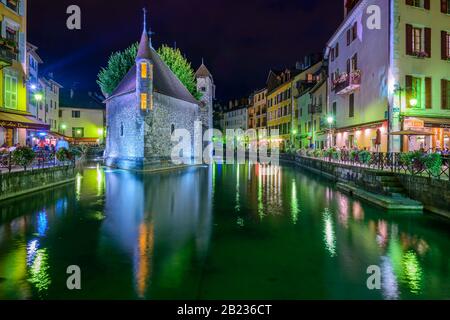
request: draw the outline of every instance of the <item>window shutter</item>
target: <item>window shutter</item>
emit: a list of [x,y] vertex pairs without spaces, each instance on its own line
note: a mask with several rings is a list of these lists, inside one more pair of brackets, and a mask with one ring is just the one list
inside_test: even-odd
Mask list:
[[335,59],[335,51],[333,47],[331,50],[331,61],[334,61]]
[[406,53],[407,55],[411,55],[413,54],[413,50],[412,45],[413,47],[412,41],[413,33],[413,29],[412,25],[408,24],[406,24]]
[[347,74],[349,75],[351,71],[351,63],[350,59],[347,59]]
[[425,51],[430,59],[431,56],[431,28],[425,28]]
[[351,29],[348,29],[347,32],[347,46],[349,46],[351,41]]
[[448,82],[446,79],[442,79],[441,82],[441,99],[442,103],[441,108],[445,110],[446,109],[448,109],[448,98],[449,100],[448,93]]
[[412,76],[407,75],[405,79],[406,95],[406,102],[407,108],[411,108],[410,101],[412,97]]
[[412,6],[413,4],[413,0],[406,0],[406,5],[408,5]]
[[25,63],[25,53],[26,49],[25,38],[25,34],[22,32],[20,32],[19,35],[19,60],[21,63]]
[[441,0],[441,12],[447,14],[448,12],[448,5],[447,0]]
[[426,10],[430,10],[430,0],[425,0],[424,3],[424,7]]
[[426,77],[425,80],[425,85],[426,105],[426,109],[432,109],[432,80],[430,77]]
[[19,0],[19,6],[18,10],[19,8],[18,12],[20,16],[24,16],[25,12],[24,0]]
[[339,55],[339,43],[336,44],[335,53],[335,54],[336,59]]
[[356,39],[358,35],[358,26],[356,21],[353,26],[352,37],[352,41]]
[[447,37],[447,31],[441,31],[441,56],[442,60],[446,60],[448,59],[447,52],[448,48]]

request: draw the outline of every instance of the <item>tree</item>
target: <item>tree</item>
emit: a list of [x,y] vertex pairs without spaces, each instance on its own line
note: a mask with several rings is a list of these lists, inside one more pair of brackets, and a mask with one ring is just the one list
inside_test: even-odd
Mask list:
[[[138,48],[138,43],[135,43],[124,50],[113,53],[108,60],[108,65],[106,68],[102,68],[97,77],[97,83],[100,87],[102,92],[105,96],[111,95],[114,90],[127,73],[135,64]],[[200,99],[201,95],[197,90],[194,71],[191,65],[183,55],[179,49],[174,49],[164,45],[157,50],[157,51],[161,58],[189,91],[196,99]]]
[[97,83],[100,87],[102,92],[105,96],[109,96],[114,90],[127,73],[136,62],[135,61],[137,55],[138,47],[138,43],[135,43],[123,51],[116,52],[111,55],[108,61],[108,65],[106,68],[102,68],[97,78]]
[[195,74],[190,62],[183,56],[181,52],[178,48],[175,49],[163,44],[157,51],[159,55],[172,71],[196,99],[201,99],[201,94],[197,90]]

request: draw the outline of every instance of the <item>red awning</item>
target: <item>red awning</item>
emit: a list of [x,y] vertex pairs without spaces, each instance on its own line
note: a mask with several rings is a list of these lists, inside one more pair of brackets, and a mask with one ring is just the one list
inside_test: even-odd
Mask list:
[[0,127],[11,128],[19,128],[35,130],[39,130],[48,131],[50,130],[50,126],[34,118],[30,115],[24,115],[4,112],[0,112]]

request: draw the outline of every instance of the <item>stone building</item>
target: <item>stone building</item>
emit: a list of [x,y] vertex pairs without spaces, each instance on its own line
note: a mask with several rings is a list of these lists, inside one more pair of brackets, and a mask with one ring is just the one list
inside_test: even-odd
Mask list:
[[214,86],[212,77],[203,64],[197,72],[199,86],[203,94],[203,101],[196,100],[166,64],[152,47],[145,23],[144,30],[140,42],[135,66],[133,66],[111,95],[106,100],[106,116],[107,134],[105,160],[107,165],[124,169],[143,170],[170,164],[172,149],[177,144],[171,141],[171,135],[177,129],[186,129],[194,139],[195,122],[203,119],[208,125],[203,125],[204,129],[212,125],[212,101],[214,90]]

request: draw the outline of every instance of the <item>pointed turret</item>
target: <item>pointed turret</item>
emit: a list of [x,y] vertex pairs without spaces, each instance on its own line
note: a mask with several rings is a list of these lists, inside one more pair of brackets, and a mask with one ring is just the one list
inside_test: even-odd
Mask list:
[[147,28],[147,11],[144,7],[143,11],[144,13],[144,22],[143,31],[139,45],[138,51],[136,59],[137,61],[140,59],[149,59],[151,58],[150,45],[150,41]]
[[201,65],[196,72],[195,76],[197,79],[200,78],[211,78],[209,79],[213,80],[213,78],[211,74],[207,68],[202,59],[202,63]]

